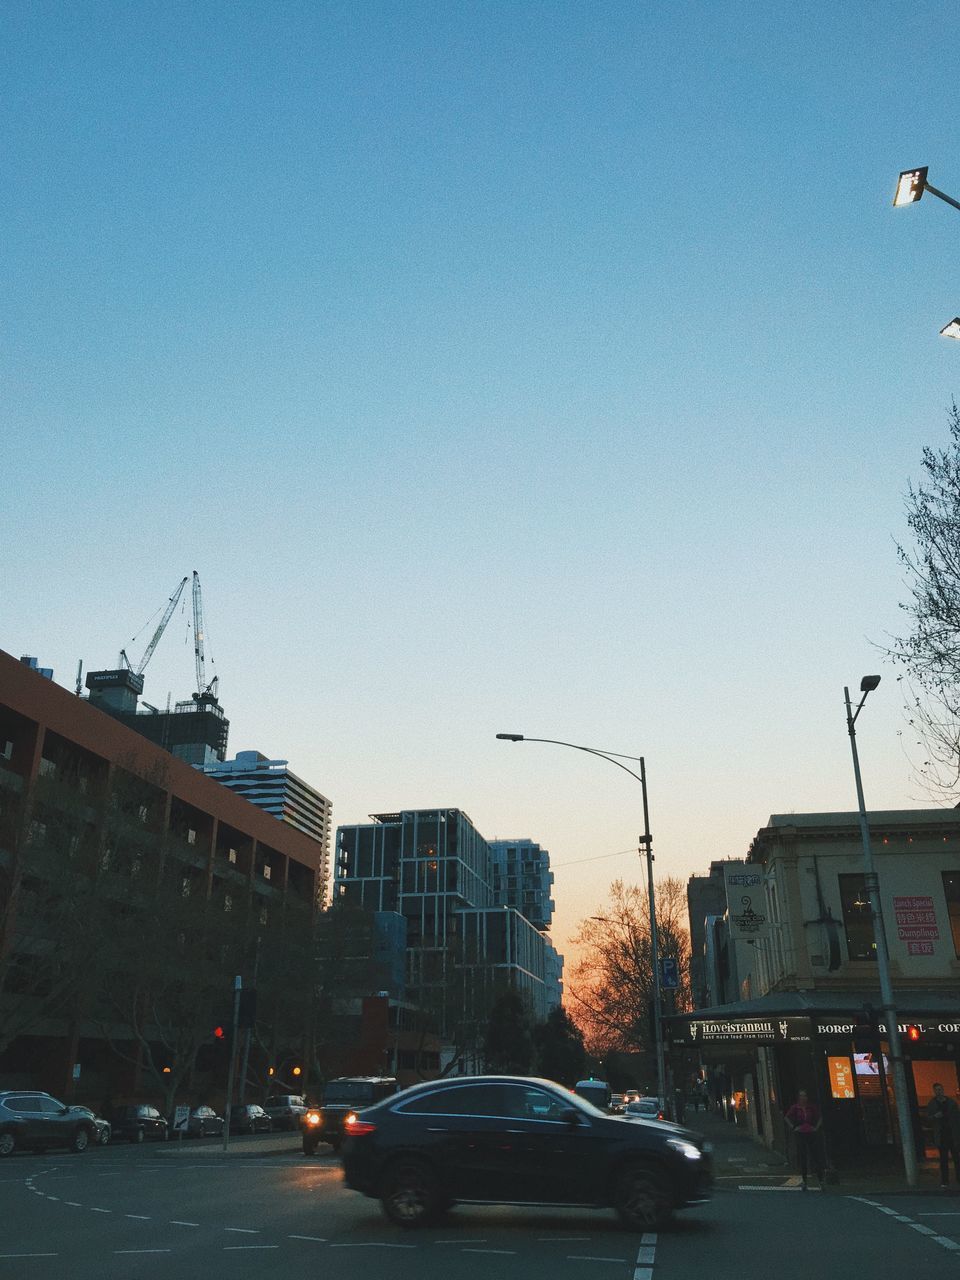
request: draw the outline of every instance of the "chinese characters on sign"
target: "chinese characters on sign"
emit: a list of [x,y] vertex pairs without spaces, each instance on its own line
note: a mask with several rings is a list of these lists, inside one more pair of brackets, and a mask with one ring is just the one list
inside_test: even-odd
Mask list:
[[898,940],[906,942],[908,955],[934,955],[934,942],[939,940],[939,932],[933,900],[932,896],[894,896],[893,901]]

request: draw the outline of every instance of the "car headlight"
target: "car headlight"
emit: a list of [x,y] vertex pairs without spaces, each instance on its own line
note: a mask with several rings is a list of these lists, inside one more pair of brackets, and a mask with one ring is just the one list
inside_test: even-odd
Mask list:
[[701,1150],[693,1144],[685,1140],[677,1138],[671,1138],[666,1140],[668,1146],[690,1160],[699,1160],[703,1157]]
[[308,1111],[304,1117],[305,1123],[311,1126],[317,1126],[320,1122],[320,1114],[315,1111]]

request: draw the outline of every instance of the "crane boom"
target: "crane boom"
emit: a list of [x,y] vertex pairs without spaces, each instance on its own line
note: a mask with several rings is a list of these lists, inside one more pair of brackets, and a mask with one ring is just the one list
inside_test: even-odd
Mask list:
[[198,572],[194,569],[193,574],[192,596],[194,627],[194,641],[197,688],[198,694],[202,695],[205,689],[205,666],[203,642],[203,628],[202,601],[200,583]]
[[153,654],[173,614],[188,579],[185,575],[174,593],[169,600],[163,615],[140,661],[136,673],[141,675]]

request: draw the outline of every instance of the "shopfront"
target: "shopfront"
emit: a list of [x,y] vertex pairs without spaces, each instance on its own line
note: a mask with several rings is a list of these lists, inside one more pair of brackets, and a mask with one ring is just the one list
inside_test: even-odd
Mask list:
[[[689,1072],[692,1060],[705,1075],[729,1080],[729,1103],[735,1118],[773,1147],[788,1150],[783,1114],[803,1088],[822,1109],[828,1162],[839,1169],[880,1161],[895,1164],[901,1160],[894,1088],[886,1030],[875,1010],[796,1013],[796,993],[786,993],[793,998],[783,1010],[770,1009],[771,997],[749,1003],[767,1006],[763,1016],[747,1016],[718,1009],[670,1019],[669,1035],[675,1071]],[[899,1015],[900,1036],[907,1067],[907,1085],[918,1155],[931,1161],[935,1155],[925,1113],[936,1083],[942,1083],[948,1095],[960,1101],[960,1002],[954,1013],[913,1008]]]

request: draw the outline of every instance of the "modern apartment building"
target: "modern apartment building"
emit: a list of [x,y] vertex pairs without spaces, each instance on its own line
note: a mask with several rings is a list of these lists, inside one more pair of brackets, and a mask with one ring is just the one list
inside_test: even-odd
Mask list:
[[542,1019],[561,999],[562,959],[536,921],[548,920],[551,904],[540,892],[548,886],[548,855],[530,842],[507,842],[516,850],[525,843],[537,853],[535,882],[541,897],[521,910],[522,891],[517,883],[510,891],[515,901],[500,901],[507,896],[506,857],[499,857],[461,809],[442,808],[375,814],[371,823],[337,828],[334,898],[370,911],[398,912],[406,921],[407,996],[410,1001],[439,1009],[445,1008],[444,989],[450,986],[454,966],[461,984],[460,1007],[480,1020],[486,994],[499,983],[508,983],[525,996],[535,1018]]
[[332,802],[291,771],[286,760],[272,760],[257,751],[238,752],[234,759],[194,766],[248,801],[317,841],[323,851],[319,879],[324,892],[329,880],[329,856],[332,816]]
[[498,904],[511,907],[522,913],[538,930],[547,931],[550,927],[555,905],[550,895],[554,877],[550,869],[548,852],[529,838],[511,839],[496,839],[489,841],[492,863],[494,893]]

